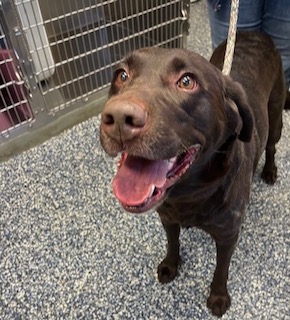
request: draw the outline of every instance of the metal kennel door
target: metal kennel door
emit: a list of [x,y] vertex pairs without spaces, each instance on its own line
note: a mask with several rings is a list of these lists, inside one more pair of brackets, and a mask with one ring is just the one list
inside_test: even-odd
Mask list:
[[65,127],[72,114],[80,114],[76,119],[77,123],[88,108],[94,108],[105,100],[113,67],[124,55],[135,49],[148,46],[184,47],[188,28],[187,20],[190,0],[61,0],[1,0],[0,6],[0,153],[9,154],[3,148],[9,146],[13,140],[20,140],[19,144],[25,145],[35,133],[49,125],[52,136],[56,120]]

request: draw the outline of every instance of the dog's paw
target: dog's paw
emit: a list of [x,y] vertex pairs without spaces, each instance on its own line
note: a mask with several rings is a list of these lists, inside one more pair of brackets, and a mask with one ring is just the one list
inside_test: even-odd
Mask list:
[[207,307],[211,310],[213,314],[219,317],[222,317],[224,313],[228,310],[231,304],[230,296],[228,294],[222,295],[211,293],[207,301]]
[[159,282],[164,284],[167,283],[171,282],[176,276],[177,275],[178,263],[174,264],[169,263],[165,258],[159,265],[158,268],[157,272],[158,274],[158,278]]
[[267,170],[265,167],[261,175],[262,178],[267,184],[272,185],[276,182],[277,178],[277,168],[275,167],[270,170]]

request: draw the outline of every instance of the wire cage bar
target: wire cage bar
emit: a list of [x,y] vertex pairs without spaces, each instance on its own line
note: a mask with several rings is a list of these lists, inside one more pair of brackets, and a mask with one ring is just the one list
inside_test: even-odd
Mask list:
[[28,99],[28,93],[24,82],[19,73],[19,71],[14,64],[13,53],[8,49],[6,37],[0,25],[0,125],[1,131],[4,135],[9,130],[15,129],[23,124],[30,122],[33,118],[32,111]]
[[[51,0],[1,0],[0,5],[0,116],[0,122],[0,145],[26,132],[31,132],[53,121],[59,117],[69,117],[71,111],[81,110],[91,103],[106,96],[113,68],[123,56],[133,50],[146,46],[179,47],[184,47],[188,28],[187,20],[190,0]],[[4,74],[6,69],[10,70],[9,76]]]

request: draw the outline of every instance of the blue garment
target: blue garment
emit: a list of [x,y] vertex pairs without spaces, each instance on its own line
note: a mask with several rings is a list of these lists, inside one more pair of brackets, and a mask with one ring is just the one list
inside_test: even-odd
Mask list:
[[[261,31],[270,35],[281,55],[283,66],[283,68],[288,86],[290,86],[290,0],[239,0],[239,12],[237,25],[239,30],[257,31]],[[212,44],[213,48],[217,47],[221,42],[227,38],[228,29],[230,18],[230,10],[231,0],[208,0],[208,10],[211,32]]]

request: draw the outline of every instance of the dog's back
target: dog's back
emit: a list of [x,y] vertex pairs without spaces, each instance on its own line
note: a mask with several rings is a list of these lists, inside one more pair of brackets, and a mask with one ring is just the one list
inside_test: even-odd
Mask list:
[[[234,57],[230,76],[235,81],[239,82],[242,86],[247,94],[247,98],[253,112],[255,120],[255,128],[254,137],[256,141],[256,159],[255,168],[262,153],[266,148],[267,157],[272,159],[275,152],[275,144],[280,140],[282,125],[282,110],[285,103],[286,95],[286,89],[282,65],[281,57],[272,40],[268,35],[262,33],[246,32],[238,32],[236,40]],[[214,65],[221,69],[223,65],[223,59],[226,45],[225,41],[215,50],[210,60]],[[274,183],[276,179],[276,168],[269,165],[268,169],[263,171],[263,178],[269,183]],[[264,128],[269,126],[269,132]]]
[[[259,99],[258,104],[265,103],[266,105],[273,88],[273,82],[277,81],[281,87],[276,89],[281,91],[283,99],[285,99],[285,88],[284,77],[282,67],[281,57],[272,40],[269,36],[263,33],[255,32],[238,32],[237,35],[233,60],[230,76],[234,81],[238,81],[243,87],[249,97],[248,101],[255,101],[257,96]],[[214,52],[210,60],[210,62],[222,70],[226,42],[223,42]],[[261,101],[261,97],[265,97],[263,101]],[[255,106],[253,105],[253,109],[255,110]]]

